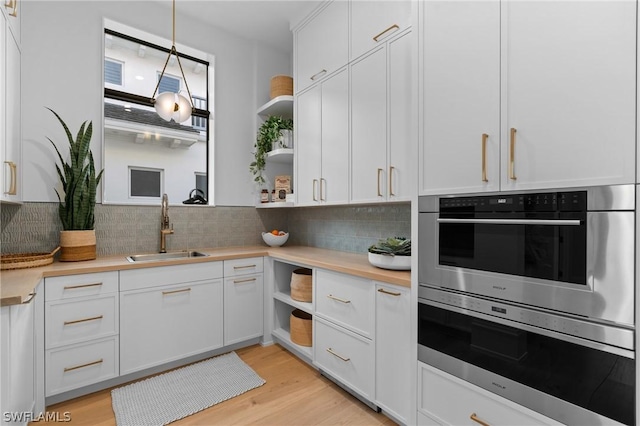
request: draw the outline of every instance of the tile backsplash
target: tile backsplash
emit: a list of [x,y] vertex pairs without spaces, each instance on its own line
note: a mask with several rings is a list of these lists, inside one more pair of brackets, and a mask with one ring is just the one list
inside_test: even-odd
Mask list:
[[[169,214],[175,233],[167,237],[167,250],[174,250],[251,245],[264,245],[260,232],[273,229],[282,229],[290,231],[289,245],[313,246],[351,252],[365,252],[368,247],[379,239],[391,236],[410,236],[410,205],[405,203],[384,205],[316,207],[285,209],[257,209],[253,207],[226,207],[170,206]],[[154,252],[160,248],[160,208],[156,206],[129,206],[96,204],[96,225],[97,251],[99,255],[105,255]],[[48,252],[58,245],[61,227],[57,214],[58,203],[26,203],[22,205],[0,205],[1,226],[0,251],[6,253]]]

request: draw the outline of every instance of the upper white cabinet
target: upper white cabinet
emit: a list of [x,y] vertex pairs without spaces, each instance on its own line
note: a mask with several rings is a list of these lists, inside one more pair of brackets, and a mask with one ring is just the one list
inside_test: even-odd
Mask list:
[[295,45],[295,65],[294,93],[298,92],[329,75],[341,67],[347,64],[348,60],[349,20],[348,2],[337,0],[329,3],[300,28],[294,31]]
[[631,183],[635,181],[636,1],[604,2],[420,2],[423,35],[421,39],[422,119],[420,194],[426,194],[533,189]]
[[352,60],[360,56],[371,49],[384,43],[391,37],[403,31],[411,25],[411,1],[405,0],[398,0],[390,1],[354,1],[350,2],[351,10],[351,43],[350,59]]

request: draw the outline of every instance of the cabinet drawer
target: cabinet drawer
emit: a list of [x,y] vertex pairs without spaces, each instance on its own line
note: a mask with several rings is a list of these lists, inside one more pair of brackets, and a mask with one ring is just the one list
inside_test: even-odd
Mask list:
[[85,344],[79,344],[46,351],[46,397],[99,382],[118,376],[119,369],[118,358],[118,344],[117,337],[112,337]]
[[62,345],[82,342],[87,340],[105,337],[118,334],[118,293],[108,295],[96,298],[89,298],[47,302],[45,308],[46,338],[45,343],[47,349]]
[[374,347],[371,341],[315,317],[315,334],[315,361],[319,369],[324,370],[350,388],[369,400],[373,400],[374,382]]
[[105,294],[118,292],[118,271],[112,271],[109,272],[72,275],[66,276],[45,278],[45,301],[49,301],[89,296],[97,296]]
[[227,260],[224,261],[224,278],[229,277],[241,275],[245,275],[263,272],[263,257],[255,257],[253,258]]
[[375,309],[375,287],[371,280],[324,270],[316,270],[316,289],[314,298],[316,305],[316,314],[354,331],[366,337],[372,338]]
[[189,282],[213,279],[223,277],[223,261],[215,261],[209,262],[171,266],[152,267],[133,270],[120,271],[120,290],[125,291]]

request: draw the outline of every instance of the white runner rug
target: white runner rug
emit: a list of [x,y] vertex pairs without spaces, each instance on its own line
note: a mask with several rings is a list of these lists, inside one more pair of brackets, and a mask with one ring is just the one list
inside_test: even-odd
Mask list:
[[263,385],[266,381],[260,377],[233,352],[209,359],[118,388],[111,390],[112,404],[118,426],[164,425],[180,419]]

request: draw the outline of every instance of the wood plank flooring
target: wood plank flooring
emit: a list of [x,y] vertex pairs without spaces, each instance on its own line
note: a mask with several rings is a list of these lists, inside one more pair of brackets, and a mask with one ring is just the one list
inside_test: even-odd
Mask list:
[[[329,380],[322,376],[314,369],[278,345],[264,347],[254,345],[235,352],[266,381],[265,385],[171,424],[176,426],[191,425],[244,425],[248,424],[265,425],[389,425],[396,424],[384,415],[375,412]],[[96,393],[47,407],[48,412],[70,413],[72,425],[87,425],[108,426],[115,425],[115,419],[111,404],[110,388]]]

